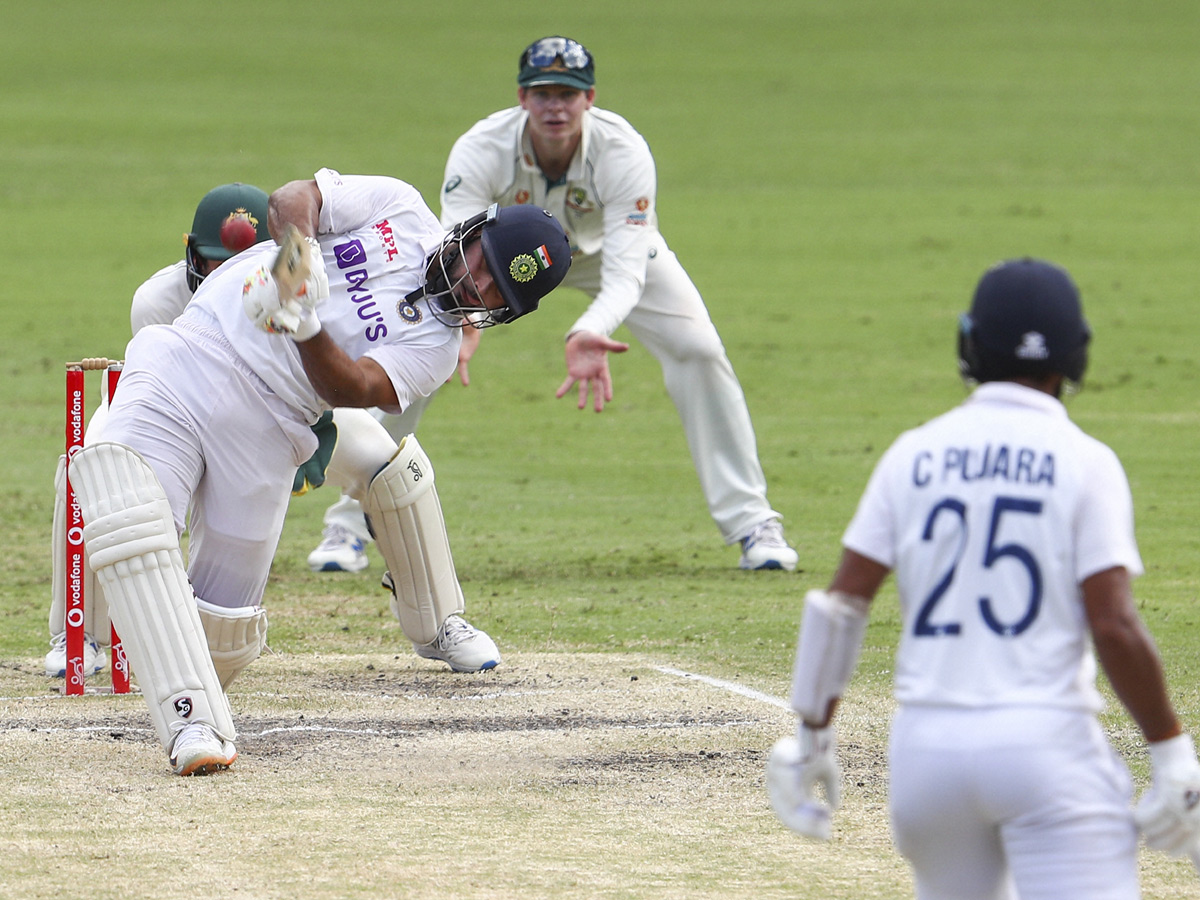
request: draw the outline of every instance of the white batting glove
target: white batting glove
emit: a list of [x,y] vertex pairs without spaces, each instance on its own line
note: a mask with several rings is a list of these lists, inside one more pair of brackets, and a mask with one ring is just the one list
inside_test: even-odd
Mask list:
[[[774,746],[767,761],[766,782],[769,800],[776,815],[790,829],[806,837],[821,840],[830,840],[832,811],[840,804],[840,770],[835,756],[836,734],[834,726],[818,729],[800,723],[795,737],[783,737]],[[824,801],[814,790],[818,784],[823,789]]]
[[[321,324],[314,310],[305,297],[281,301],[277,284],[268,267],[260,266],[245,279],[242,292],[243,307],[246,314],[257,327],[274,334],[284,334],[296,341],[308,340],[321,330]],[[325,280],[326,291],[329,283]]]
[[1165,851],[1174,856],[1190,855],[1195,862],[1200,856],[1200,768],[1192,738],[1187,734],[1150,744],[1148,748],[1151,760],[1152,783],[1135,808],[1135,819],[1148,847]]
[[304,306],[311,309],[320,301],[329,297],[329,283],[323,260],[320,245],[314,237],[306,237],[305,241],[309,256],[309,266],[310,274],[299,291],[296,299]]

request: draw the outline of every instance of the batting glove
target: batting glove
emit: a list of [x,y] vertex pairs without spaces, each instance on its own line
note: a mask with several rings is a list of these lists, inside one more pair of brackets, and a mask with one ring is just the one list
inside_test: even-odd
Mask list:
[[[787,737],[779,740],[772,749],[766,766],[766,783],[769,800],[776,815],[790,829],[806,837],[821,840],[830,840],[832,811],[838,807],[840,800],[840,771],[835,756],[836,734],[834,727],[812,728],[800,723],[795,737]],[[818,784],[825,795],[823,801],[814,790]]]
[[1187,734],[1149,744],[1151,763],[1152,785],[1135,808],[1135,819],[1148,847],[1166,851],[1173,856],[1196,855],[1200,850],[1200,768],[1192,738]]
[[309,256],[309,266],[310,274],[299,291],[297,299],[306,307],[311,308],[321,301],[329,297],[329,283],[323,260],[320,245],[314,237],[306,237],[305,241]]
[[[286,335],[296,341],[308,340],[321,331],[321,323],[308,299],[307,293],[308,281],[302,291],[302,296],[284,301],[280,299],[278,286],[268,267],[260,266],[245,279],[242,292],[243,307],[246,314],[256,326],[270,333]],[[326,279],[326,296],[328,283]]]
[[334,421],[332,411],[325,411],[311,427],[318,440],[318,449],[308,460],[299,467],[294,478],[292,492],[294,496],[302,496],[312,489],[323,485],[326,479],[326,472],[338,441],[338,428]]

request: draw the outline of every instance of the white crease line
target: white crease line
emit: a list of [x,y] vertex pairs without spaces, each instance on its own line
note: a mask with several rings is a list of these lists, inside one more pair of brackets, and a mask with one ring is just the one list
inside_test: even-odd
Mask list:
[[656,670],[666,674],[688,679],[698,680],[706,684],[792,712],[791,706],[787,701],[748,687],[732,682],[703,675],[692,673],[666,666],[654,666]]

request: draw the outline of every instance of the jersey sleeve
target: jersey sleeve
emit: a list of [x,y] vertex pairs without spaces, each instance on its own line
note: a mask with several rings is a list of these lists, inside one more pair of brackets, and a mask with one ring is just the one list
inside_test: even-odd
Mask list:
[[399,408],[383,410],[395,414],[407,409],[418,397],[429,396],[451,377],[457,364],[462,329],[442,328],[431,337],[416,341],[388,344],[368,350],[365,355],[380,365],[387,374],[397,394]]
[[136,333],[146,326],[156,324],[169,324],[184,311],[192,295],[186,281],[186,263],[181,261],[158,271],[137,288],[131,302],[130,318],[132,334]]
[[600,290],[571,330],[576,331],[586,330],[610,336],[639,302],[645,284],[647,263],[653,236],[656,232],[656,173],[654,161],[647,145],[640,138],[610,149],[597,167],[596,177],[604,206],[604,229]]
[[903,437],[900,437],[880,459],[872,473],[852,519],[843,535],[842,546],[891,569],[896,567],[898,550],[898,523],[892,489],[892,481],[900,454]]
[[1092,443],[1089,464],[1089,488],[1083,495],[1076,516],[1076,581],[1081,582],[1092,575],[1114,567],[1124,567],[1132,577],[1141,575],[1144,570],[1135,539],[1132,495],[1125,472],[1115,453],[1099,441]]
[[322,168],[314,176],[321,194],[321,205],[318,227],[318,234],[340,234],[366,227],[385,218],[391,213],[419,195],[415,188],[400,180],[385,176],[343,175],[329,168]]
[[512,177],[512,162],[504,159],[500,148],[484,138],[475,128],[460,136],[453,146],[447,160],[440,196],[440,222],[447,229],[485,210],[502,195]]

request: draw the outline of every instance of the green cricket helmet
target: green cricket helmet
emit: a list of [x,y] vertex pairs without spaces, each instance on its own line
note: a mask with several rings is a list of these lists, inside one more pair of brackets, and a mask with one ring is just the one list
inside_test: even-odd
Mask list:
[[[191,232],[185,235],[187,276],[189,288],[194,292],[205,277],[201,272],[197,257],[212,262],[223,262],[255,243],[269,239],[267,224],[268,194],[254,186],[236,182],[216,187],[207,193],[197,207]],[[255,240],[243,246],[228,246],[222,242],[221,229],[229,219],[243,217],[254,227]]]

